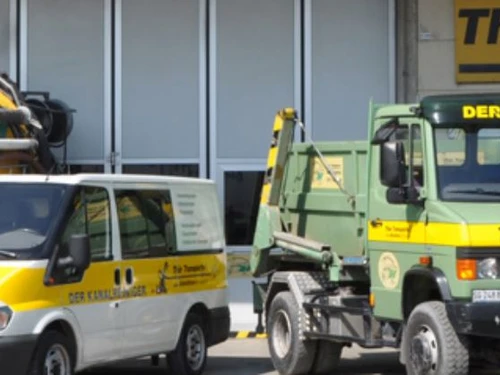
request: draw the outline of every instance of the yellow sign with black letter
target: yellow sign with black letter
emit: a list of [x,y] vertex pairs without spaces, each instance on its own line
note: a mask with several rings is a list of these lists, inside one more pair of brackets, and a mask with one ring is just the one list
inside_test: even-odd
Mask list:
[[455,49],[456,71],[456,82],[461,83],[500,82],[500,0],[455,0]]

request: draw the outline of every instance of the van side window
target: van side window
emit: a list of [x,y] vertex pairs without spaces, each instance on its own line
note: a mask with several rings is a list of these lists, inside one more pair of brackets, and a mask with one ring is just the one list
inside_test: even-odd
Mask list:
[[71,235],[85,233],[89,235],[92,258],[93,262],[109,260],[113,260],[111,244],[111,223],[109,197],[107,192],[104,188],[94,187],[84,187],[75,197],[73,203],[73,209],[62,237],[62,241],[63,249],[67,249],[67,245]]
[[120,232],[122,255],[122,259],[136,259],[162,257],[167,255],[173,251],[174,247],[174,240],[172,227],[173,223],[172,215],[168,213],[171,209],[170,193],[164,191],[150,190],[115,190]]

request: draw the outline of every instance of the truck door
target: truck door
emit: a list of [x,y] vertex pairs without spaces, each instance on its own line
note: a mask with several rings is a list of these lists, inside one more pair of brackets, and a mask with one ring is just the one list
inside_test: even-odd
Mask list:
[[[418,262],[419,256],[423,253],[426,239],[425,226],[425,209],[423,204],[411,203],[405,200],[390,203],[387,195],[388,187],[383,184],[381,178],[381,157],[382,145],[371,145],[373,153],[370,167],[371,171],[367,220],[368,246],[371,267],[370,268],[371,288],[375,298],[375,305],[374,312],[378,317],[390,319],[401,319],[401,292],[403,276],[408,269]],[[400,119],[398,129],[389,136],[389,142],[400,142],[404,145],[405,184],[415,187],[415,191],[421,194],[426,185],[425,170],[425,147],[421,120],[415,119]]]

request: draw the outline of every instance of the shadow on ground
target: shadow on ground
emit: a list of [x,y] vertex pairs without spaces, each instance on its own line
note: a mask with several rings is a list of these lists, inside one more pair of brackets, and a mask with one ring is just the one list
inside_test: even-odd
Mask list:
[[335,375],[358,375],[369,374],[390,375],[405,375],[406,373],[405,369],[399,362],[399,353],[395,352],[383,353],[363,353],[354,358],[342,358],[340,365]]
[[[207,366],[204,375],[233,375],[236,373],[239,375],[256,375],[273,374],[274,369],[269,358],[265,357],[227,357],[209,356]],[[79,373],[79,375],[116,375],[120,374],[129,375],[146,375],[167,374],[176,375],[169,371],[164,359],[160,360],[159,366],[152,366],[149,359],[141,359],[122,362],[113,365],[94,369]]]
[[[359,357],[350,359],[342,359],[339,369],[335,373],[335,375],[362,375],[367,374],[390,375],[405,375],[404,368],[399,364],[397,354],[393,353],[361,353]],[[236,373],[239,375],[258,375],[277,374],[274,369],[269,357],[232,357],[210,356],[206,369],[205,375],[233,375]],[[122,362],[111,366],[91,370],[81,373],[81,375],[115,375],[113,374],[136,375],[175,374],[169,372],[166,363],[164,359],[161,360],[158,367],[153,367],[148,359]]]

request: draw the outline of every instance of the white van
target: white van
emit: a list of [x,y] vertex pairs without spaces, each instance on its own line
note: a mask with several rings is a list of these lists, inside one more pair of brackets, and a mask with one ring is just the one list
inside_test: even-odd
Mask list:
[[225,341],[229,335],[230,317],[228,305],[225,242],[219,203],[214,182],[202,179],[138,175],[79,174],[54,176],[34,175],[0,175],[0,368],[2,374],[53,374],[70,375],[77,371],[129,358],[151,356],[155,364],[160,354],[166,354],[173,375],[195,375],[204,372],[209,346]]

